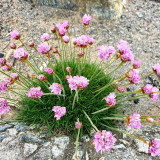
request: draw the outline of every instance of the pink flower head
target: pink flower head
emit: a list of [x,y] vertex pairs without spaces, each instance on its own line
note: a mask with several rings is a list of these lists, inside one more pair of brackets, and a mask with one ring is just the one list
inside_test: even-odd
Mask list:
[[152,140],[150,145],[149,146],[148,153],[152,153],[151,154],[153,157],[158,156],[160,155],[160,141],[153,139],[155,140]]
[[69,42],[69,37],[68,36],[64,36],[62,37],[64,42],[67,43]]
[[137,82],[138,84],[140,79],[139,72],[137,69],[133,69],[130,76],[131,76],[129,79],[130,82],[136,84]]
[[63,116],[66,114],[66,107],[57,106],[53,106],[55,107],[51,110],[55,112],[55,116],[54,117],[58,120]]
[[7,105],[7,99],[0,98],[0,115],[5,114],[10,110],[10,106]]
[[115,54],[115,48],[111,46],[107,46],[109,47],[103,45],[101,46],[99,46],[98,49],[98,53],[97,53],[100,59],[107,60],[111,57],[114,52]]
[[51,50],[51,47],[45,42],[43,43],[42,43],[39,45],[37,50],[39,53],[46,54]]
[[28,57],[28,51],[27,51],[23,48],[19,48],[15,50],[14,53],[14,57],[20,60],[21,61],[23,61],[27,59]]
[[72,68],[68,67],[67,66],[66,70],[69,74],[72,70]]
[[112,135],[112,132],[110,131],[102,130],[102,132],[97,132],[95,133],[93,143],[95,147],[96,151],[97,152],[101,151],[101,153],[104,151],[109,151],[113,148],[115,143],[117,140],[114,136],[116,135]]
[[116,46],[118,47],[120,54],[123,54],[121,55],[129,53],[131,52],[130,49],[130,48],[127,42],[123,40],[122,40],[119,42],[121,43]]
[[44,81],[48,78],[46,77],[42,74],[41,73],[38,77],[38,78],[40,81]]
[[20,39],[20,35],[18,31],[14,30],[10,33],[11,38],[16,39],[16,40]]
[[5,80],[6,85],[10,85],[14,83],[14,82],[13,78],[9,77],[6,77]]
[[67,30],[65,30],[67,29],[63,27],[65,26],[60,26],[58,29],[59,34],[60,36],[64,36]]
[[8,90],[7,85],[8,84],[4,81],[0,82],[0,92],[3,93]]
[[92,18],[90,15],[85,14],[83,17],[83,19],[82,23],[85,25],[89,25],[90,22]]
[[41,97],[43,94],[42,90],[41,92],[41,87],[35,87],[37,88],[32,87],[32,89],[31,87],[29,91],[26,95],[29,97],[34,98],[41,98]]
[[119,86],[118,89],[119,92],[122,93],[126,92],[126,88],[123,86]]
[[[152,101],[156,101],[158,99],[159,95],[159,89],[157,87],[153,87],[151,92],[150,97],[154,100]],[[158,93],[153,93],[156,92]]]
[[12,78],[18,80],[19,79],[19,75],[16,73],[12,73],[11,76]]
[[123,53],[123,55],[121,55],[121,58],[122,62],[126,62],[129,61],[134,62],[134,57],[132,53],[131,52],[131,51],[126,52],[128,53]]
[[53,69],[51,68],[46,67],[45,69],[44,67],[44,71],[49,74],[53,74]]
[[142,88],[142,91],[145,93],[151,93],[152,91],[153,86],[151,84],[147,84],[146,86]]
[[154,72],[155,70],[156,74],[160,74],[160,64],[158,62],[156,65],[155,63],[153,67],[152,65]]
[[129,117],[129,126],[134,127],[132,128],[139,129],[141,126],[141,122],[140,115],[135,112],[134,114],[133,112],[133,115]]
[[73,76],[75,77],[70,76],[67,80],[69,84],[69,86],[71,89],[72,90],[77,90],[77,88],[82,89],[83,89],[89,85],[89,80],[86,78],[82,76],[78,77],[80,76]]
[[4,58],[0,58],[0,65],[3,66],[6,64],[6,59]]
[[43,33],[45,34],[41,35],[41,39],[45,41],[48,41],[50,39],[50,35],[47,33]]
[[141,61],[134,61],[133,65],[134,69],[136,69],[140,67],[141,63]]
[[48,88],[52,90],[50,91],[53,92],[55,94],[61,94],[62,86],[61,85],[57,83],[54,83]]
[[75,38],[73,38],[72,41],[75,46],[77,43],[77,39]]
[[109,107],[112,107],[116,105],[116,97],[115,93],[110,93],[109,96],[105,97],[106,102]]
[[62,25],[63,25],[64,28],[68,29],[69,27],[68,21],[64,21]]
[[78,122],[75,123],[75,128],[78,129],[80,129],[82,127],[82,123]]
[[10,45],[11,50],[12,49],[16,49],[16,47],[15,43],[11,42]]
[[91,37],[90,36],[90,35],[87,36],[88,40],[88,44],[92,45],[94,43],[94,39]]
[[6,63],[3,67],[4,70],[10,71],[12,68],[12,67],[7,61]]
[[78,54],[78,57],[83,57],[85,53],[82,51],[81,50]]
[[83,36],[77,37],[77,46],[79,47],[83,47],[83,48],[87,47],[88,43],[88,37],[85,35],[81,35]]

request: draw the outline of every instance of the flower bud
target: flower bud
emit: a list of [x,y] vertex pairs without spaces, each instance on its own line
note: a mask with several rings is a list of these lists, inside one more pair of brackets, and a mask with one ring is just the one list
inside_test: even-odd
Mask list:
[[82,123],[78,122],[75,123],[75,128],[78,129],[80,129],[82,127]]
[[0,58],[0,65],[3,66],[6,64],[6,59],[4,58]]
[[9,71],[13,68],[12,67],[7,61],[5,65],[3,65],[3,69]]
[[46,77],[42,74],[41,73],[38,77],[38,78],[40,81],[44,81],[48,78]]
[[56,33],[56,28],[53,27],[51,30],[52,33]]
[[121,57],[121,54],[119,53],[118,52],[116,56],[117,58],[117,59]]
[[153,122],[154,120],[154,119],[148,116],[147,118],[146,116],[146,120],[149,122]]
[[133,66],[134,69],[136,69],[140,67],[141,63],[141,61],[134,61]]
[[55,47],[53,50],[53,53],[59,53],[57,49]]
[[69,67],[67,67],[66,70],[69,74],[70,73],[72,69]]
[[32,41],[29,45],[30,47],[34,47],[34,43]]
[[126,88],[123,86],[119,86],[117,90],[121,93],[126,92]]
[[12,73],[11,76],[12,78],[18,80],[19,79],[19,75],[16,73]]
[[84,51],[83,53],[82,51],[78,53],[78,57],[80,57],[80,58],[84,56]]
[[65,78],[66,80],[70,78],[70,76],[68,74]]
[[131,78],[131,76],[132,70],[129,70],[126,74],[125,73],[126,77]]
[[68,36],[64,36],[62,37],[64,42],[67,43],[69,42],[69,37]]
[[16,47],[15,43],[11,42],[10,45],[11,50],[12,49],[16,49]]

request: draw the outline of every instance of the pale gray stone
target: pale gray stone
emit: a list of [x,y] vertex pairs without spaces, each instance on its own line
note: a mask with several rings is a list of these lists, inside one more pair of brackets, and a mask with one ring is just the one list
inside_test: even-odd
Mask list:
[[137,146],[137,150],[140,152],[148,153],[148,148],[149,146],[143,142],[137,139],[134,140]]
[[3,140],[1,144],[3,145],[6,145],[14,139],[16,138],[14,137],[8,137],[4,139]]
[[[77,153],[77,160],[81,160],[83,156],[83,151],[78,150]],[[72,160],[75,160],[75,152],[72,158]]]
[[52,153],[55,158],[59,157],[59,156],[64,154],[64,150],[59,148],[55,145],[52,147]]
[[24,157],[28,157],[29,156],[37,150],[38,146],[36,144],[32,144],[26,143],[24,145]]
[[14,128],[10,129],[7,129],[8,134],[11,136],[16,136],[18,132],[16,132],[18,131]]
[[58,137],[56,138],[55,136],[54,140],[54,144],[56,144],[59,148],[64,150],[67,146],[69,143],[69,137],[67,136],[63,137]]
[[115,150],[119,152],[120,152],[126,149],[126,147],[122,144],[118,144],[120,145],[116,145],[112,148]]

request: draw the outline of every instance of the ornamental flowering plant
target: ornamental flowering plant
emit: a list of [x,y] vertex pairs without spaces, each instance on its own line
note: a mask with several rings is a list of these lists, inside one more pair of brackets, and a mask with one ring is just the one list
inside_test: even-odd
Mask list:
[[[18,100],[2,97],[0,97],[0,115],[5,114],[10,110],[10,106],[14,105],[17,109],[17,116],[15,121],[22,122],[28,125],[38,125],[39,127],[48,126],[48,135],[53,135],[54,131],[61,130],[66,134],[77,134],[75,159],[77,159],[77,155],[78,141],[79,137],[86,133],[90,134],[90,129],[94,128],[96,132],[94,136],[93,144],[97,152],[110,151],[113,147],[117,140],[116,135],[111,132],[114,130],[128,135],[130,135],[117,129],[116,128],[116,120],[125,121],[127,125],[138,130],[141,126],[143,121],[150,123],[154,123],[153,116],[142,116],[135,112],[131,115],[121,115],[123,103],[129,100],[133,100],[139,98],[149,98],[155,102],[159,96],[159,89],[149,84],[141,87],[137,90],[133,92],[126,92],[126,86],[137,84],[145,77],[140,77],[138,69],[140,67],[141,61],[135,60],[128,43],[124,40],[120,41],[117,47],[103,45],[97,47],[97,56],[95,61],[91,62],[92,46],[95,40],[89,35],[87,35],[87,28],[92,18],[90,15],[84,15],[82,22],[84,27],[84,35],[71,39],[69,32],[69,25],[68,21],[56,24],[56,26],[51,29],[51,33],[42,33],[41,38],[42,42],[38,45],[33,43],[27,44],[24,43],[19,32],[14,30],[10,34],[11,38],[16,40],[22,43],[22,47],[18,48],[15,43],[11,42],[10,46],[14,51],[13,56],[21,62],[19,63],[26,63],[32,70],[35,74],[28,76],[17,70],[8,63],[5,58],[0,58],[0,64],[2,68],[0,72],[6,75],[6,79],[0,83],[0,92],[3,93],[9,91],[19,96]],[[148,144],[148,151],[152,156],[156,156],[160,154],[160,142],[156,140],[152,140],[148,143],[142,138],[134,137]],[[132,67],[125,73],[116,77],[114,73],[126,63],[131,63]],[[151,74],[160,74],[160,64],[158,63],[153,65]],[[50,39],[52,33],[57,38],[58,44],[58,48],[55,48],[51,40]],[[34,55],[37,54],[42,62],[41,64],[37,63]],[[111,68],[112,63],[116,61],[119,63],[116,68]],[[137,96],[129,98],[127,97],[133,93]],[[32,48],[36,52],[33,54],[29,53]],[[15,101],[19,101],[15,105]],[[112,70],[108,71],[109,67]],[[105,130],[106,128],[111,131]],[[97,61],[98,58],[100,62]]]

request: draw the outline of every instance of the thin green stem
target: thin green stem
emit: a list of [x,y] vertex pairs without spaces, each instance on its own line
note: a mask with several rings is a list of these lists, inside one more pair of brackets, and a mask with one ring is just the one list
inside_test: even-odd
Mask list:
[[76,140],[76,145],[75,156],[75,160],[77,160],[77,156],[78,144],[79,137],[80,131],[80,129],[78,129],[78,134]]
[[83,111],[84,113],[93,127],[94,127],[97,132],[99,132],[99,131],[96,126],[95,126],[90,118],[84,110]]

